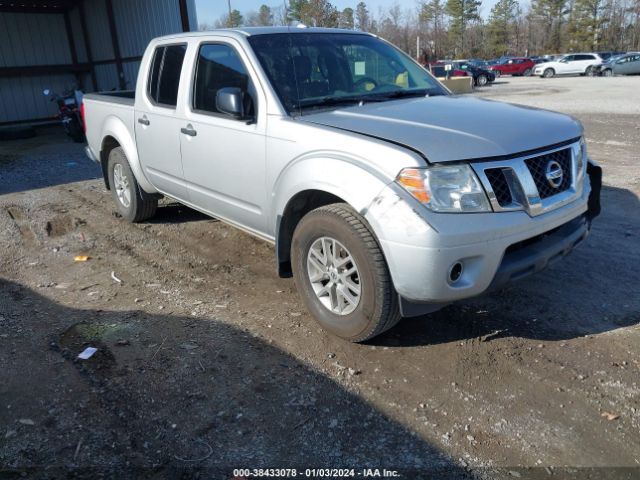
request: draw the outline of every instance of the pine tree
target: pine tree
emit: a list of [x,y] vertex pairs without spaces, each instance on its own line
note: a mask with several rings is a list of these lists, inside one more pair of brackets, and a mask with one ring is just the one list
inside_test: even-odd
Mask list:
[[354,27],[354,9],[347,7],[341,12],[340,16],[339,27],[352,30]]
[[518,4],[517,0],[499,0],[492,8],[487,29],[489,40],[489,49],[490,55],[496,57],[504,55],[510,52],[510,45],[511,39],[514,33],[514,26],[518,11]]
[[598,50],[601,41],[603,28],[608,19],[604,16],[605,0],[576,0],[572,10],[572,16],[568,31],[570,39],[570,44],[577,50],[590,50],[594,51]]
[[359,2],[356,7],[355,18],[355,26],[358,30],[363,31],[370,31],[371,23],[370,15],[367,6],[365,2]]
[[419,18],[420,22],[431,26],[432,28],[433,52],[431,52],[436,58],[440,57],[444,49],[443,35],[445,28],[445,22],[446,10],[442,0],[431,0],[420,5]]
[[289,20],[297,21],[309,26],[320,27],[337,27],[339,22],[340,15],[337,9],[327,0],[290,0],[289,7]]
[[541,21],[545,34],[544,48],[549,53],[560,53],[564,45],[563,38],[563,27],[566,22],[566,17],[570,10],[568,9],[567,0],[532,0],[531,8],[534,17]]
[[226,27],[231,28],[235,28],[241,26],[243,23],[243,17],[239,11],[234,9],[230,13],[227,17],[225,24]]
[[457,53],[464,55],[466,51],[465,34],[469,24],[473,21],[480,20],[479,9],[482,0],[447,0],[445,8],[446,12],[451,19],[449,34],[452,40],[457,46],[459,50]]
[[269,26],[273,25],[273,15],[270,7],[264,4],[259,8],[257,23],[261,26]]

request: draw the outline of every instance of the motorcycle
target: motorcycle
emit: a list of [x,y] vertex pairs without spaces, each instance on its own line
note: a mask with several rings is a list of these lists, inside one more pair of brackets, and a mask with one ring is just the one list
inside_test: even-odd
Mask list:
[[50,101],[55,101],[59,110],[58,115],[67,135],[72,138],[75,143],[85,143],[84,125],[81,113],[81,109],[83,93],[81,90],[72,90],[65,92],[61,95],[54,92],[49,89],[44,89],[43,94],[47,97],[51,97]]

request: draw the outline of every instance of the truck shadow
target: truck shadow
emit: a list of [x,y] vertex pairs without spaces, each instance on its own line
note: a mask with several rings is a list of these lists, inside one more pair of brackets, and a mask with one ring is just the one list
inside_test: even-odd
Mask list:
[[585,242],[563,260],[537,274],[509,285],[503,290],[451,305],[438,312],[413,319],[405,319],[387,334],[372,340],[373,345],[411,346],[446,343],[487,336],[488,340],[502,336],[547,340],[564,340],[586,335],[599,334],[640,323],[640,297],[638,293],[640,265],[640,203],[635,193],[623,188],[604,187],[602,191],[602,214],[594,220],[592,232]]
[[205,221],[217,222],[218,220],[177,202],[160,204],[156,214],[153,218],[145,221],[145,223],[156,224],[179,224],[192,222]]
[[[213,318],[156,315],[137,311],[80,310],[62,306],[21,285],[0,278],[0,332],[5,332],[0,359],[5,366],[0,374],[0,403],[12,407],[0,409],[0,424],[7,426],[7,441],[0,441],[0,477],[28,475],[32,478],[92,478],[103,475],[112,478],[233,478],[233,468],[315,468],[339,466],[343,468],[400,468],[412,478],[472,478],[437,449],[345,388],[257,337]],[[87,360],[78,360],[77,355],[91,345],[99,350]]]

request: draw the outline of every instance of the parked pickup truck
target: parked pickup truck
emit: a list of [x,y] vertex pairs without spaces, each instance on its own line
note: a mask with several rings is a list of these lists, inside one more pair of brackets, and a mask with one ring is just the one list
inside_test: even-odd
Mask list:
[[350,31],[282,27],[234,29],[174,35],[152,40],[142,60],[135,92],[91,94],[83,97],[89,157],[101,165],[105,182],[124,220],[139,222],[154,216],[160,197],[167,196],[274,244],[278,273],[284,277],[293,276],[300,295],[318,322],[333,334],[352,341],[365,341],[392,327],[401,318],[426,314],[454,301],[474,296],[539,270],[567,254],[588,235],[592,218],[598,214],[601,170],[588,159],[581,123],[566,115],[463,96],[455,97],[425,70],[397,48],[372,35]]

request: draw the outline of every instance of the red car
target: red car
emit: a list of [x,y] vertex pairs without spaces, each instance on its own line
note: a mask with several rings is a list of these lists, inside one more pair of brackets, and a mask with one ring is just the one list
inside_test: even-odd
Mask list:
[[535,66],[535,62],[528,58],[511,58],[500,64],[491,66],[491,69],[496,75],[498,77],[501,75],[511,75],[518,76],[522,75],[527,76],[533,72]]

